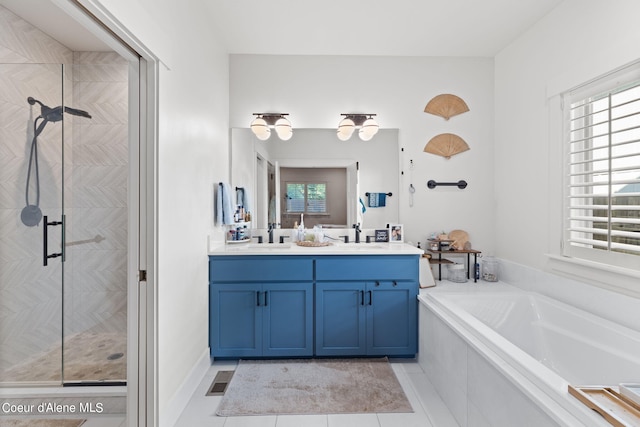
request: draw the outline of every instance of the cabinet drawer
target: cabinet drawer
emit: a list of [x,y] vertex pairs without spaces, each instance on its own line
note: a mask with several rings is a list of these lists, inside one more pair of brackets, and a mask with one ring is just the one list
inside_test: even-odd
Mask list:
[[313,280],[313,261],[311,258],[274,256],[244,256],[240,257],[222,256],[215,257],[211,255],[209,263],[209,278],[210,282],[253,282],[258,281],[262,282],[269,281],[309,281]]
[[364,256],[318,257],[316,267],[316,280],[322,281],[333,280],[418,280],[419,257],[410,255],[378,255],[374,256]]

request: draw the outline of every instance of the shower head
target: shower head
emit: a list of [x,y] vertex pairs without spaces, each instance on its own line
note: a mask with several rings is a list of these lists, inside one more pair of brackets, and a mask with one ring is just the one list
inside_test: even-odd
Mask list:
[[91,119],[91,115],[87,112],[86,111],[73,108],[64,106],[66,107],[64,107],[66,113],[73,115],[74,115]]
[[[32,97],[28,97],[27,102],[31,105],[39,104],[41,108],[41,114],[33,121],[34,135],[32,140],[27,177],[25,195],[26,204],[21,213],[21,219],[24,224],[31,227],[38,225],[42,218],[42,212],[39,206],[40,196],[40,188],[38,168],[37,145],[37,139],[44,129],[48,122],[57,122],[63,120],[63,112],[74,115],[91,119],[91,115],[85,111],[68,107],[59,106],[52,108],[45,105]],[[35,168],[35,174],[36,200],[35,204],[31,204],[29,197],[30,182],[32,166]]]
[[[52,108],[48,107],[38,100],[37,100],[32,97],[28,97],[27,101],[31,105],[39,104],[41,107],[41,112],[40,116],[47,122],[57,122],[62,120],[63,116],[63,107],[59,106]],[[64,112],[73,115],[87,118],[91,118],[91,116],[88,112],[81,110],[64,106]]]
[[39,104],[41,108],[41,112],[39,117],[44,119],[45,122],[57,122],[62,120],[62,107],[51,108],[45,105],[41,101],[37,100],[32,97],[28,97],[27,101],[31,105]]

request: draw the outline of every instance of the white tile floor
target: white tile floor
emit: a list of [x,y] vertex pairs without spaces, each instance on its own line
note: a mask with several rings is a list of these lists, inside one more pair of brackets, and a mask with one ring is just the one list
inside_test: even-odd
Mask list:
[[236,417],[220,417],[214,414],[222,396],[205,396],[218,370],[234,370],[237,363],[232,361],[216,361],[207,372],[179,419],[174,427],[191,427],[195,426],[218,427],[378,427],[459,427],[420,367],[415,361],[392,360],[391,364],[402,387],[413,408],[414,413],[392,414],[387,413],[373,414],[337,414],[293,416],[295,415]]

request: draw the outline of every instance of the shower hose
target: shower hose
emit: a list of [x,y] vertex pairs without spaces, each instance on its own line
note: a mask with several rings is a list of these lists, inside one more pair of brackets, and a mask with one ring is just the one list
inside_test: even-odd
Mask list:
[[38,119],[45,120],[39,116],[34,122],[34,135],[32,140],[29,159],[25,193],[25,198],[26,206],[30,206],[29,196],[31,172],[33,167],[35,174],[35,188],[36,196],[35,207],[39,207],[40,195],[39,171],[38,164],[37,136],[43,130],[37,127]]

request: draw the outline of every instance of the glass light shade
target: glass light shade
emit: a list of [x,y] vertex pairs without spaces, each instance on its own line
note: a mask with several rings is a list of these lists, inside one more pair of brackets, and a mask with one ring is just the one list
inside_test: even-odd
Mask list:
[[282,141],[287,141],[291,139],[293,133],[291,123],[285,118],[281,118],[276,121],[275,125],[275,129],[278,136]]
[[359,136],[361,140],[366,141],[371,140],[374,135],[378,132],[379,127],[377,123],[372,118],[368,118],[363,124],[359,131]]
[[262,118],[258,117],[252,121],[250,127],[252,131],[258,139],[263,141],[269,138],[271,132],[266,121]]
[[355,129],[355,123],[349,118],[345,118],[339,123],[337,131],[337,136],[341,141],[345,141],[349,139],[352,135]]
[[374,135],[367,135],[364,131],[363,133],[362,128],[359,132],[359,138],[363,141],[368,141],[372,139]]

